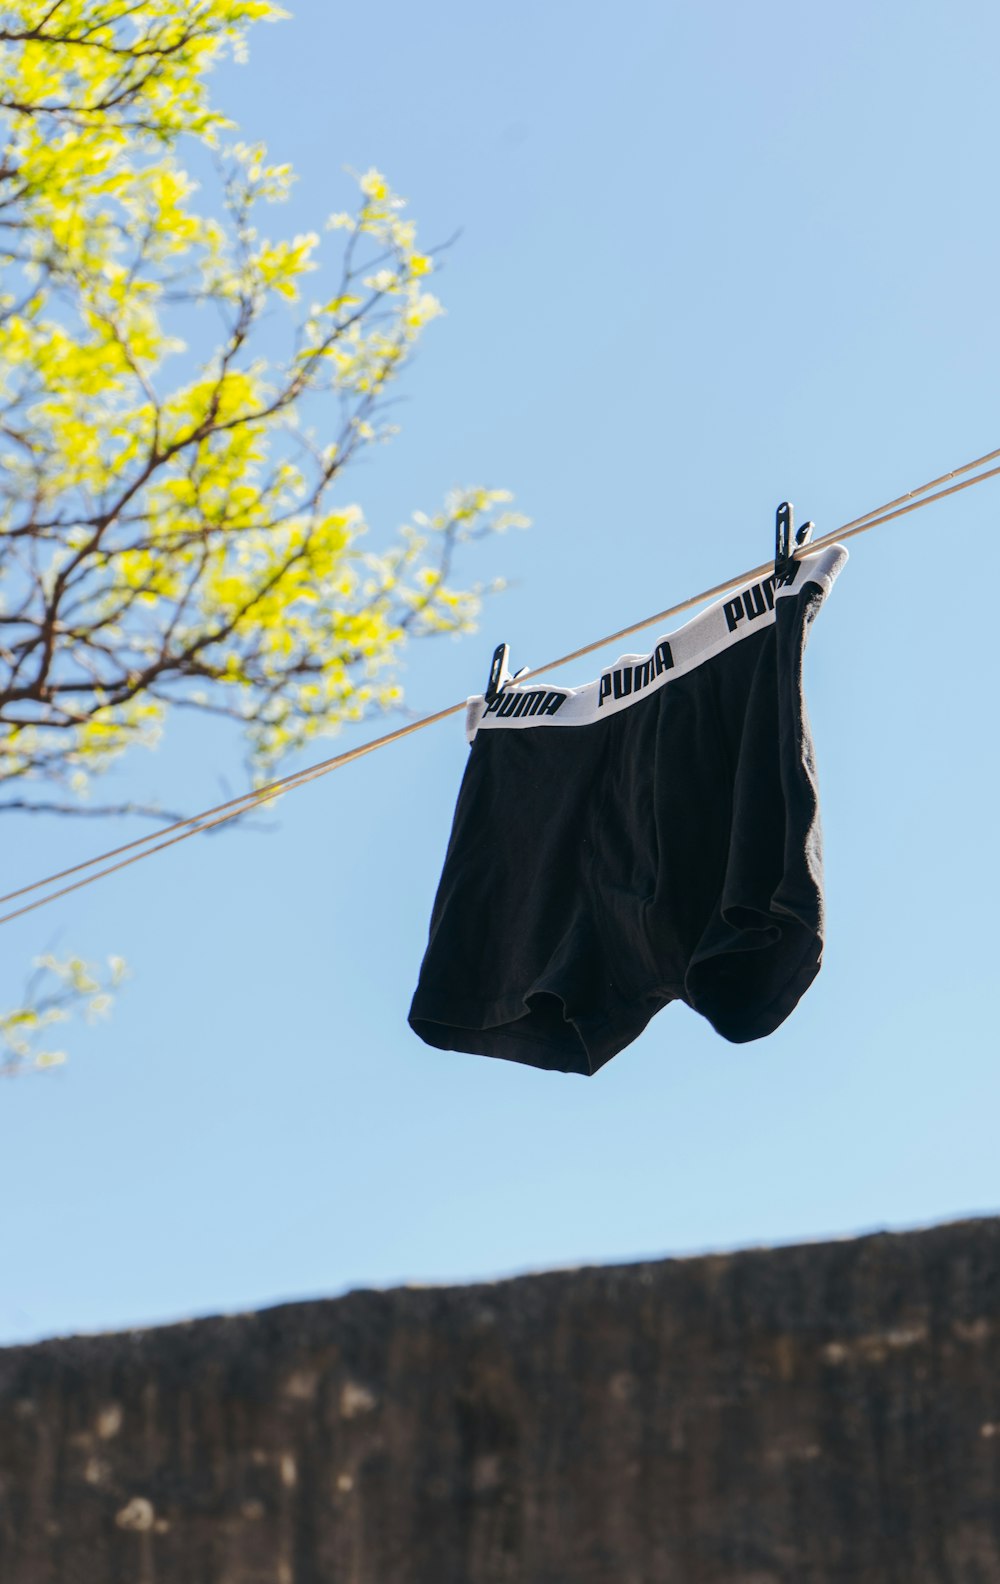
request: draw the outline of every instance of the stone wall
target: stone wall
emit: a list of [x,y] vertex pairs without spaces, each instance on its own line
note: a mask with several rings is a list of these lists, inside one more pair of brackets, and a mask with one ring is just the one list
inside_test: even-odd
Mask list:
[[997,1584],[1000,1579],[1000,1220],[986,1218],[909,1234],[533,1276],[489,1285],[373,1292],[143,1331],[60,1340],[0,1352],[0,1582],[7,1584],[712,1584]]

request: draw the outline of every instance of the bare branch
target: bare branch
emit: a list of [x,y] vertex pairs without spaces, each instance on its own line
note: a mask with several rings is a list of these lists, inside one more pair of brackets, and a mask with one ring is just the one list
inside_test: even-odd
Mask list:
[[77,803],[36,802],[25,800],[0,801],[0,813],[16,812],[38,814],[65,814],[77,817],[114,817],[137,815],[172,824],[183,820],[185,816],[175,811],[129,802],[116,805],[93,806]]

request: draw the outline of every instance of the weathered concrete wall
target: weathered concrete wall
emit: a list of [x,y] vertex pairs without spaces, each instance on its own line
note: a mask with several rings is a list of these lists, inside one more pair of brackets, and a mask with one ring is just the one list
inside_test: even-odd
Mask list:
[[580,1270],[462,1288],[373,1292],[141,1332],[57,1341],[0,1352],[0,1581],[4,1584],[670,1584],[993,1584],[1000,1580],[1000,1220],[984,1219],[917,1233],[715,1257]]

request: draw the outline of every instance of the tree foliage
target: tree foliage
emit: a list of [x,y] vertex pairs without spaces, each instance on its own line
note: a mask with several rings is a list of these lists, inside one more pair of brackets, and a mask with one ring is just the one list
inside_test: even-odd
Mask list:
[[[256,780],[266,779],[282,756],[372,709],[400,703],[396,664],[408,638],[470,630],[484,589],[453,584],[452,561],[458,544],[526,520],[508,509],[508,492],[480,487],[453,490],[435,512],[415,512],[387,546],[370,546],[364,510],[344,495],[341,474],[361,452],[391,437],[386,394],[441,304],[428,288],[438,250],[422,250],[403,201],[377,169],[360,175],[356,209],[326,219],[341,248],[331,284],[303,306],[304,278],[320,266],[320,234],[265,235],[261,207],[287,198],[294,175],[256,143],[222,141],[234,125],[208,103],[205,76],[227,50],[245,59],[247,26],[288,16],[269,0],[14,0],[0,10],[0,551],[0,811],[88,811],[89,782],[129,746],[155,743],[172,707],[209,712],[240,723]],[[219,212],[204,213],[178,151],[186,138],[208,149],[219,179]],[[193,308],[212,308],[221,326],[213,349],[177,371],[187,349],[176,322]],[[270,345],[277,316],[288,329],[288,351],[280,359],[261,351],[265,316]]]

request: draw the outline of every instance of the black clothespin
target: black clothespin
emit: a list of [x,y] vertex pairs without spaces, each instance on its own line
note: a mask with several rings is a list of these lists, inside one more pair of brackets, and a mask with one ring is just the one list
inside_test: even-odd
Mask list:
[[485,701],[488,705],[509,683],[514,682],[527,673],[529,668],[525,667],[512,676],[509,667],[509,645],[501,643],[495,649],[492,657],[488,681],[485,693]]
[[511,679],[508,663],[509,659],[509,645],[502,643],[495,648],[492,658],[488,682],[485,692],[485,703],[490,703]]
[[774,576],[776,587],[782,586],[786,581],[790,582],[795,562],[791,547],[792,537],[798,549],[809,541],[815,525],[811,520],[807,522],[794,532],[794,506],[789,502],[784,502],[778,507],[776,515]]

